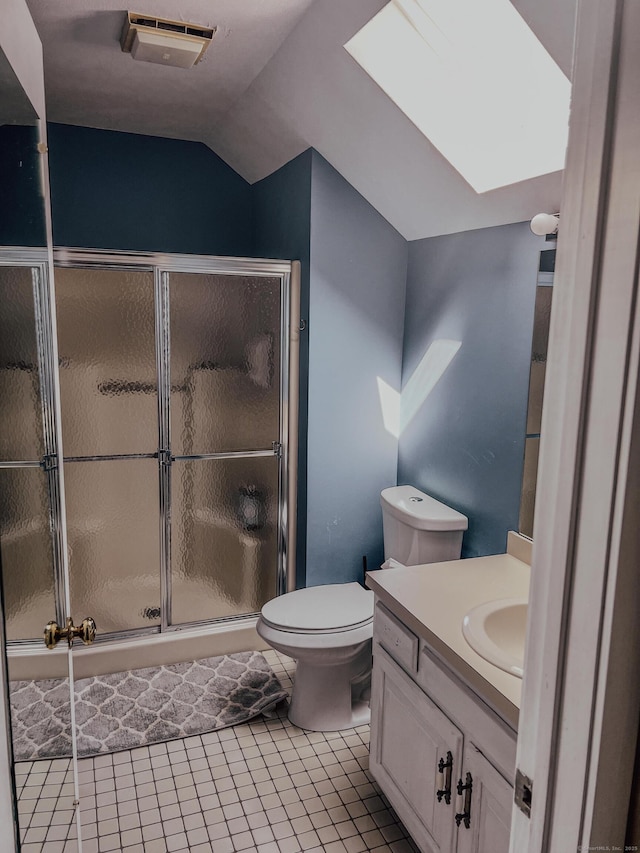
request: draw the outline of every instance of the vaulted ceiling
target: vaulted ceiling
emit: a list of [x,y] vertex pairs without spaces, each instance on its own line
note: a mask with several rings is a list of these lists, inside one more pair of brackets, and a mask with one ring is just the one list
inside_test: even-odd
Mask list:
[[[48,119],[57,122],[201,141],[212,149],[251,183],[264,177],[310,146],[316,149],[408,239],[417,238],[527,219],[538,211],[559,209],[561,173],[547,175],[480,195],[473,190],[343,49],[344,44],[385,4],[386,0],[189,0],[142,0],[131,11],[218,27],[215,38],[203,61],[190,70],[137,62],[119,48],[125,10],[114,0],[27,0],[44,47]],[[514,5],[565,73],[570,76],[575,0],[513,0]]]

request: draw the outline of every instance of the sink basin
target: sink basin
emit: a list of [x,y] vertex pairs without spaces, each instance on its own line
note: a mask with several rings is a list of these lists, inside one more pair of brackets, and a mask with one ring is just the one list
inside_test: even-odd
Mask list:
[[481,657],[503,670],[522,679],[523,674],[524,652],[528,603],[524,598],[511,598],[491,601],[480,605],[469,611],[463,619],[462,631],[466,641]]

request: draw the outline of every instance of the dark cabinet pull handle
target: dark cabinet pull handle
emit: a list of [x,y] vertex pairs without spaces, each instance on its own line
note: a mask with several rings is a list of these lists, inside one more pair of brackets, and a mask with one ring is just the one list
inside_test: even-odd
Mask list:
[[441,757],[438,764],[438,784],[437,797],[439,803],[443,798],[448,806],[451,802],[451,785],[453,761],[452,753],[449,750],[446,755],[446,761]]
[[[457,807],[463,811],[458,811],[455,816],[455,820],[458,828],[463,821],[465,828],[470,829],[471,807],[472,785],[473,780],[471,775],[468,771],[466,774],[465,785],[460,778],[457,784],[457,790],[458,798]],[[464,792],[464,804],[460,801]]]

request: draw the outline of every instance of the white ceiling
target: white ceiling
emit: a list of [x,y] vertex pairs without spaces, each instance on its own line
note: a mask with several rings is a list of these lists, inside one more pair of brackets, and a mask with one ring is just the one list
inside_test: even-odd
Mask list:
[[[559,209],[561,172],[478,196],[344,50],[343,45],[387,0],[221,0],[138,0],[132,11],[218,27],[218,31],[204,61],[188,71],[135,61],[118,44],[125,12],[114,0],[27,0],[44,46],[48,118],[57,122],[203,141],[251,183],[269,174],[312,145],[408,239],[417,238],[527,219],[538,211]],[[514,4],[567,75],[570,71],[575,0],[513,0]]]

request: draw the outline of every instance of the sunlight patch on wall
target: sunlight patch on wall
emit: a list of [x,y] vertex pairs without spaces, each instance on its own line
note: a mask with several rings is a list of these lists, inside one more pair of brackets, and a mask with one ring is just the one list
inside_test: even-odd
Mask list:
[[413,419],[461,347],[461,342],[447,339],[439,339],[432,342],[400,394],[381,378],[377,377],[378,390],[384,428],[397,439]]
[[567,140],[571,84],[509,0],[391,0],[344,46],[351,55],[462,176],[476,192],[480,193],[563,169]]
[[400,438],[401,430],[400,426],[401,420],[401,394],[378,376],[377,379],[379,397],[384,426],[385,430],[396,438]]

